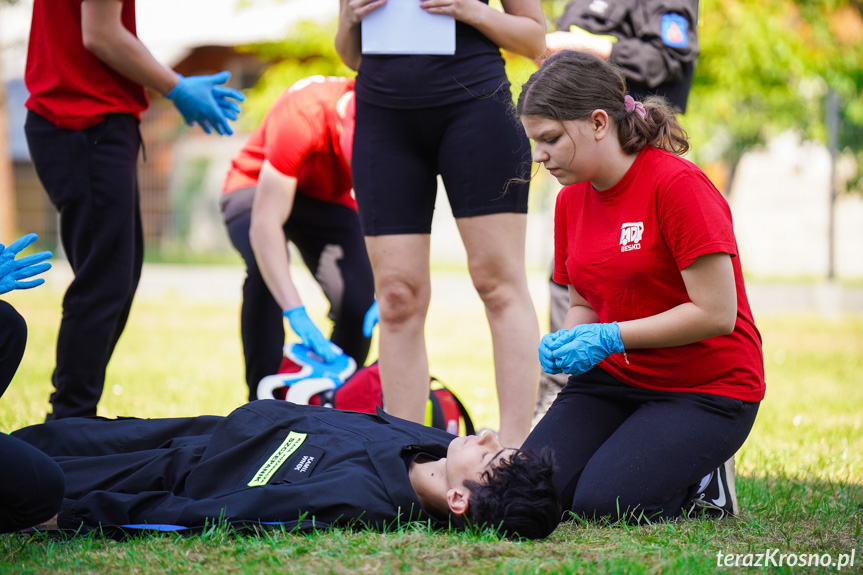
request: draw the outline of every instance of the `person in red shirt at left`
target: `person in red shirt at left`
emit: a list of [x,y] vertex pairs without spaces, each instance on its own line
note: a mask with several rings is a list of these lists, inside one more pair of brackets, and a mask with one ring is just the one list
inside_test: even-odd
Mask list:
[[700,513],[718,518],[738,513],[732,457],[748,437],[766,389],[761,341],[748,300],[729,205],[700,168],[680,157],[690,145],[668,102],[651,96],[642,103],[627,95],[625,77],[614,65],[584,52],[562,51],[548,58],[522,88],[516,111],[534,144],[534,161],[542,163],[563,186],[555,207],[554,281],[569,287],[569,306],[562,330],[544,335],[537,351],[545,372],[570,374],[569,381],[524,443],[523,448],[551,445],[557,464],[553,480],[562,494],[565,508],[582,517],[639,520],[667,519]]
[[208,133],[232,134],[228,120],[236,120],[243,94],[222,86],[230,76],[226,71],[212,76],[184,77],[156,61],[136,35],[135,0],[34,0],[25,79],[30,94],[25,129],[29,149],[37,174],[60,215],[61,242],[75,276],[64,296],[62,317],[58,337],[49,420],[75,416],[95,416],[104,385],[106,367],[125,326],[143,265],[143,240],[136,164],[142,139],[138,127],[141,113],[148,106],[145,87],[170,98],[188,124],[197,124]]
[[[350,163],[352,147],[354,111],[354,79],[316,76],[300,80],[280,95],[234,160],[225,180],[221,205],[230,239],[246,263],[247,273],[243,288],[241,329],[250,401],[256,399],[257,386],[262,378],[278,372],[285,336],[283,315],[300,339],[327,362],[345,353],[363,366],[371,344],[363,328],[364,317],[374,301],[374,282],[352,190]],[[287,241],[293,242],[330,303],[330,315],[334,323],[330,341],[310,319],[291,276]]]

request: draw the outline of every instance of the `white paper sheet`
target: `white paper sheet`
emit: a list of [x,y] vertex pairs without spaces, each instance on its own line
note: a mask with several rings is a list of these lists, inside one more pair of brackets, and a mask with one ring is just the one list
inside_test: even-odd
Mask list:
[[389,0],[383,6],[369,13],[362,21],[362,54],[418,54],[451,55],[455,53],[455,20],[451,16],[430,14],[419,7],[419,0]]

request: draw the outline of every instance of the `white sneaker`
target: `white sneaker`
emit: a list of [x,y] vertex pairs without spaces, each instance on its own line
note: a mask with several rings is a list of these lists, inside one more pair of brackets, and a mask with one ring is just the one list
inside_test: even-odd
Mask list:
[[729,516],[733,517],[739,515],[739,508],[736,493],[736,484],[735,461],[733,456],[703,479],[686,515],[689,519],[702,516],[720,519]]

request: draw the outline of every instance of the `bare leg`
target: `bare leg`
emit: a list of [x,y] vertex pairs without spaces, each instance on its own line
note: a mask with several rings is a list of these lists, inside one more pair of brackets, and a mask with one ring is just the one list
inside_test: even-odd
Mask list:
[[503,445],[519,447],[529,432],[537,394],[540,369],[537,352],[540,337],[537,317],[528,288],[525,267],[525,249],[526,215],[507,213],[456,219],[467,252],[469,269],[475,287],[484,304],[492,338],[495,372],[500,411],[500,440]]
[[379,364],[385,409],[389,414],[424,424],[429,390],[429,369],[424,330],[431,294],[429,263],[430,235],[425,234],[366,236],[366,245],[373,271],[380,312]]

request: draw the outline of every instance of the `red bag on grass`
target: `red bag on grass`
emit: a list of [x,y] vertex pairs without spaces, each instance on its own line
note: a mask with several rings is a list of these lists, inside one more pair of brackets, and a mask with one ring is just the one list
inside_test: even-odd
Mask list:
[[[258,388],[258,398],[263,399],[272,398],[312,405],[321,405],[338,409],[369,413],[375,413],[377,408],[384,406],[378,363],[357,370],[352,360],[332,371],[326,371],[328,366],[320,362],[301,345],[296,344],[291,347],[286,346],[283,359],[277,374],[263,379]],[[431,386],[426,413],[426,425],[447,431],[455,435],[473,435],[475,431],[472,421],[465,407],[455,394],[435,378],[431,378]]]

